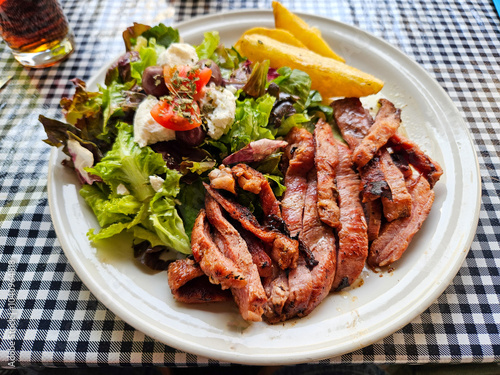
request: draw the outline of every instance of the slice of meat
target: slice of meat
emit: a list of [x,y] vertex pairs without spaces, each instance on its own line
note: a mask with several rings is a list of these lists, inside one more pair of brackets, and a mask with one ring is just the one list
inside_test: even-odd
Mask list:
[[396,132],[399,127],[401,120],[401,111],[395,108],[391,102],[385,99],[380,99],[379,102],[381,105],[374,122],[369,132],[356,147],[353,152],[353,160],[358,167],[362,167],[368,163],[372,159],[379,149],[383,147],[387,142]]
[[204,183],[204,185],[209,195],[214,198],[231,217],[236,220],[247,230],[252,233],[261,240],[272,245],[271,256],[283,269],[296,267],[296,262],[298,258],[299,248],[299,243],[295,240],[275,229],[262,226],[253,215],[248,208],[228,199],[224,198],[219,192]]
[[292,318],[296,316],[302,316],[307,308],[313,289],[313,281],[311,271],[308,267],[303,256],[301,255],[298,261],[297,267],[289,272],[288,277],[288,282],[289,292],[287,300],[279,320],[284,321]]
[[345,98],[334,101],[331,105],[334,111],[334,117],[344,139],[352,150],[356,148],[363,138],[368,134],[370,129],[373,124],[373,119],[368,110],[363,107],[359,98]]
[[382,207],[381,202],[378,198],[377,200],[369,201],[364,204],[365,217],[367,223],[368,241],[370,242],[374,240],[378,237],[380,230],[382,222]]
[[281,318],[285,304],[288,299],[289,293],[288,276],[288,272],[278,267],[274,267],[273,275],[264,279],[263,282],[267,297],[267,302],[264,308],[264,318],[270,323],[275,323],[281,321]]
[[272,261],[265,249],[264,243],[251,233],[240,227],[241,228],[236,228],[246,243],[249,251],[252,257],[253,263],[257,266],[258,272],[260,277],[268,277],[272,275]]
[[211,284],[207,276],[203,275],[188,282],[177,289],[171,291],[175,300],[179,302],[192,304],[197,303],[202,303],[223,302],[232,300],[232,293],[228,290],[222,290],[219,285]]
[[310,249],[314,255],[317,265],[310,271],[311,275],[311,287],[309,300],[306,309],[298,316],[306,316],[328,295],[335,277],[337,257],[336,244],[336,240],[332,229],[321,222],[317,208],[317,182],[315,178],[315,173],[311,172],[309,179],[307,194],[305,205],[303,231],[301,235],[303,241]]
[[290,271],[288,279],[289,293],[287,302],[279,319],[283,321],[292,318],[296,316],[301,317],[308,315],[328,294],[330,290],[334,279],[336,266],[336,252],[335,237],[332,228],[323,223],[320,219],[317,206],[317,185],[316,174],[313,169],[309,175],[307,193],[306,193],[303,223],[303,230],[300,234],[301,239],[314,255],[318,265],[311,269],[302,255],[299,259],[297,268]]
[[252,213],[247,207],[243,206],[238,203],[224,197],[216,190],[212,188],[207,184],[203,183],[208,194],[217,201],[228,214],[235,220],[239,222],[244,228],[252,233],[264,242],[272,244],[274,241],[278,232],[273,230],[270,230],[260,224]]
[[337,228],[341,225],[339,219],[340,215],[339,207],[337,203],[338,193],[335,181],[335,169],[338,163],[337,149],[331,127],[328,123],[321,119],[317,123],[314,131],[315,151],[315,166],[317,171],[318,191],[318,212],[321,219],[324,223],[332,227]]
[[393,149],[395,154],[404,152],[410,164],[426,178],[432,188],[439,179],[443,173],[442,167],[423,152],[418,145],[400,134],[394,134],[389,141],[389,146]]
[[194,261],[195,260],[188,258],[183,259],[179,259],[174,262],[170,263],[167,270],[169,287],[173,290],[176,290],[188,282],[198,277],[205,275],[199,264]]
[[314,142],[313,137],[307,130],[295,127],[291,129],[286,138],[288,145],[285,150],[285,155],[288,166],[286,170],[284,181],[286,189],[281,203],[282,215],[287,226],[291,237],[296,237],[302,229],[302,223],[304,204],[304,199],[306,195],[307,185],[307,174],[314,165]]
[[245,190],[259,195],[260,201],[265,217],[272,217],[281,218],[280,203],[276,198],[272,189],[267,179],[258,171],[245,164],[238,164],[232,168],[232,172],[236,176],[240,187]]
[[211,282],[215,284],[220,284],[223,289],[227,289],[232,287],[239,288],[246,286],[247,281],[242,270],[238,268],[234,262],[223,255],[212,239],[209,223],[206,219],[206,212],[202,209],[198,215],[193,226],[191,243],[193,255],[195,259],[199,264],[204,273],[209,277]]
[[407,180],[407,186],[412,198],[412,213],[410,217],[395,220],[383,227],[379,236],[371,245],[368,259],[368,263],[373,266],[386,266],[399,259],[407,248],[413,237],[421,227],[430,212],[434,199],[434,192],[431,188],[427,180],[419,175]]
[[306,175],[314,165],[314,153],[315,153],[313,137],[306,129],[293,127],[287,135],[286,138],[288,145],[285,150],[285,156],[288,162],[287,173],[294,174]]
[[344,144],[337,142],[339,158],[339,163],[337,169],[337,184],[339,192],[340,220],[342,226],[338,233],[339,241],[339,245],[336,275],[332,286],[332,290],[338,290],[350,285],[358,278],[363,269],[368,253],[368,240],[367,227],[362,206],[359,198],[360,192],[360,187],[359,178],[353,169],[351,152]]
[[379,152],[363,167],[358,169],[361,178],[362,200],[363,202],[367,202],[378,199],[381,197],[391,198],[391,191],[388,183],[387,182],[381,167],[381,156]]
[[250,321],[262,321],[263,307],[267,298],[258,273],[257,266],[253,263],[251,255],[245,242],[238,232],[224,217],[220,207],[216,200],[207,194],[205,201],[205,208],[207,217],[209,221],[215,228],[214,239],[222,253],[235,263],[242,271],[248,283],[242,288],[230,288],[233,296],[243,318]]
[[[391,157],[395,165],[399,168],[403,175],[405,179],[410,177],[413,173],[413,171],[410,165],[407,154],[402,152],[393,152],[392,154],[391,152]],[[391,142],[389,141],[388,145]]]
[[410,216],[411,212],[411,203],[412,199],[406,186],[404,176],[400,169],[395,165],[389,153],[385,148],[380,153],[380,168],[388,184],[391,191],[391,198],[382,197],[383,210],[385,218],[389,221]]
[[213,169],[208,175],[210,182],[210,186],[215,189],[222,189],[230,192],[236,195],[235,186],[235,181],[231,169],[221,164],[218,169]]

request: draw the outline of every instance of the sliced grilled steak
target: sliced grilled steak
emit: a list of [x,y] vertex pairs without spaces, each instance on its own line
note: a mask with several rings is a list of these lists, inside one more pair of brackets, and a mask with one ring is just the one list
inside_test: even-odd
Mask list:
[[265,249],[265,244],[261,241],[255,236],[251,233],[240,227],[236,228],[246,243],[249,251],[252,257],[253,263],[257,266],[258,272],[260,277],[268,277],[272,275],[272,261]]
[[264,308],[264,318],[270,323],[274,323],[282,321],[281,317],[283,313],[283,309],[288,299],[289,293],[288,276],[288,272],[278,267],[274,267],[272,276],[264,279],[263,282],[267,297],[267,302]]
[[339,241],[339,245],[336,275],[332,286],[332,290],[337,290],[350,285],[358,278],[363,269],[368,253],[368,240],[367,227],[362,206],[359,198],[360,192],[360,185],[359,178],[353,169],[353,165],[351,152],[344,144],[337,142],[339,161],[337,169],[337,185],[339,192],[340,220],[342,226],[338,233]]
[[298,316],[306,316],[326,297],[331,289],[335,277],[337,256],[336,245],[336,240],[332,228],[322,223],[320,219],[317,207],[317,183],[315,173],[311,172],[309,180],[304,212],[303,232],[300,234],[303,241],[309,248],[313,254],[317,264],[310,272],[311,276],[311,286],[309,299],[305,310],[301,312]]
[[361,178],[362,200],[363,202],[367,202],[378,199],[381,197],[391,198],[391,191],[388,183],[387,182],[381,167],[381,156],[379,151],[364,167],[358,169]]
[[204,273],[198,264],[193,259],[188,258],[182,259],[171,262],[168,268],[168,282],[173,296],[176,301],[186,303],[203,303],[227,301],[231,300],[231,293],[226,290],[222,290],[220,286],[210,283],[209,279]]
[[288,145],[285,150],[285,155],[288,162],[284,181],[286,188],[281,204],[283,218],[288,228],[291,237],[297,236],[302,229],[302,222],[304,206],[304,200],[307,188],[307,174],[314,165],[314,142],[313,137],[306,129],[292,128],[286,138]]
[[395,165],[389,152],[384,148],[380,153],[380,168],[391,190],[391,198],[382,197],[383,210],[385,218],[389,221],[410,216],[411,212],[411,204],[412,198],[406,186],[404,176],[400,169]]
[[289,291],[287,300],[281,315],[276,314],[274,322],[287,320],[297,316],[302,317],[307,315],[328,295],[334,279],[336,266],[336,252],[335,237],[332,228],[324,224],[320,219],[317,206],[317,185],[316,174],[313,169],[309,175],[305,203],[303,222],[303,229],[300,236],[305,245],[311,250],[317,262],[316,266],[311,269],[307,263],[305,257],[301,254],[298,263],[297,268],[290,271],[288,277],[288,285]]
[[364,208],[367,225],[368,239],[369,243],[374,240],[378,237],[382,222],[382,206],[381,202],[378,198],[377,200],[369,201],[364,204]]
[[253,263],[251,255],[245,242],[238,232],[223,216],[220,205],[208,194],[205,200],[205,208],[208,219],[215,229],[214,236],[215,241],[222,253],[235,263],[242,271],[248,283],[242,288],[230,288],[233,296],[243,318],[250,321],[262,321],[263,307],[267,298],[258,273],[257,266]]
[[203,271],[198,264],[192,259],[187,258],[177,260],[169,264],[167,272],[168,274],[168,279],[169,287],[173,290],[177,290],[188,282],[198,277],[205,275]]
[[255,194],[259,194],[260,202],[266,218],[273,217],[281,219],[280,203],[276,198],[272,189],[267,179],[258,171],[245,164],[238,164],[232,168],[232,172],[236,177],[241,188],[247,191],[253,192]]
[[331,105],[334,111],[334,117],[344,139],[353,151],[369,132],[370,129],[373,124],[373,119],[368,110],[363,107],[359,98],[345,98],[334,101]]
[[247,207],[243,206],[238,203],[224,197],[216,190],[204,183],[205,188],[209,195],[217,201],[222,207],[233,219],[238,221],[244,228],[252,233],[264,242],[272,244],[274,241],[278,232],[276,231],[270,230],[260,224],[252,213]]
[[407,186],[412,198],[412,213],[410,217],[395,220],[383,227],[379,236],[371,245],[368,259],[368,263],[373,266],[386,266],[399,259],[407,248],[413,237],[421,227],[430,212],[434,199],[434,192],[431,188],[427,180],[418,175],[407,180]]
[[387,142],[396,132],[399,127],[401,120],[401,111],[395,107],[391,102],[385,99],[380,99],[379,102],[381,105],[374,122],[369,132],[355,148],[352,156],[355,163],[359,168],[364,166],[372,159],[379,149],[383,147]]
[[340,211],[337,203],[338,193],[335,181],[335,169],[338,163],[337,149],[332,131],[330,125],[321,118],[317,123],[314,131],[315,151],[315,166],[317,171],[318,193],[318,212],[321,219],[324,223],[337,229],[340,225]]
[[443,173],[441,166],[437,162],[433,160],[422,151],[419,146],[410,140],[399,134],[394,134],[389,141],[389,146],[393,149],[395,154],[402,153],[406,154],[406,156],[410,164],[416,168],[428,181],[431,187],[432,188],[439,179]]
[[227,289],[231,287],[238,288],[246,287],[247,281],[244,273],[234,262],[223,255],[212,239],[209,223],[206,219],[206,212],[202,209],[196,218],[192,233],[192,238],[191,242],[193,254],[196,261],[200,266],[204,273],[209,277],[211,282],[216,284],[220,284],[223,289]]

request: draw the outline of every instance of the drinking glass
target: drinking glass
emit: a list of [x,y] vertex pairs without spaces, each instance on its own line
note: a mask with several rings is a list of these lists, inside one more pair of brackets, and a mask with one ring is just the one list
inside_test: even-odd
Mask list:
[[40,68],[50,66],[67,57],[74,49],[74,40],[72,32],[60,5],[57,0],[0,0],[0,35],[11,49],[15,58],[24,66],[35,68]]

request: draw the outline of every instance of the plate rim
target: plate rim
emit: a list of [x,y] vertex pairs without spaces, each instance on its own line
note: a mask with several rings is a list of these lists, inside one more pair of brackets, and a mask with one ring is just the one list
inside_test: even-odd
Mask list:
[[[206,357],[234,363],[258,365],[302,363],[344,354],[361,348],[358,343],[345,344],[343,349],[336,351],[330,348],[322,348],[297,357],[296,353],[293,358],[286,356],[277,359],[273,354],[268,356],[262,355],[256,358],[255,355],[236,352],[227,352],[213,349],[186,342],[175,337],[170,337],[166,341],[164,336],[151,329],[151,322],[137,321],[134,315],[120,309],[120,303],[115,301],[106,291],[95,290],[97,286],[82,267],[82,263],[75,253],[68,250],[69,244],[62,232],[61,224],[55,220],[57,203],[55,202],[54,189],[53,168],[60,150],[52,148],[49,161],[48,182],[48,196],[50,212],[56,233],[64,252],[75,272],[87,287],[98,300],[107,299],[106,308],[110,309],[115,315],[143,333],[161,342],[187,352]],[[318,19],[324,22],[333,23],[347,29],[353,29],[369,38],[373,38],[404,59],[410,61],[413,69],[417,68],[425,77],[433,83],[433,89],[439,89],[440,99],[439,104],[448,104],[459,116],[461,129],[467,137],[467,145],[471,149],[475,162],[470,172],[476,172],[470,177],[476,182],[474,186],[477,191],[474,212],[470,221],[473,228],[462,241],[465,248],[459,260],[455,262],[448,273],[449,277],[437,287],[428,293],[426,300],[418,302],[419,308],[413,309],[411,314],[407,314],[399,320],[399,324],[391,326],[390,332],[382,331],[377,335],[371,335],[363,347],[376,342],[392,334],[421,314],[426,309],[440,296],[449,285],[463,264],[476,232],[479,218],[481,197],[481,184],[479,163],[471,135],[467,128],[462,115],[449,96],[437,81],[420,65],[396,47],[390,44],[383,39],[367,32],[358,27],[325,17],[307,13],[295,12],[309,19]],[[269,16],[272,10],[252,9],[245,9],[200,16],[172,25],[177,28],[188,28],[191,24],[201,21],[214,20],[253,13]],[[91,80],[106,70],[109,65],[107,63],[93,75]]]

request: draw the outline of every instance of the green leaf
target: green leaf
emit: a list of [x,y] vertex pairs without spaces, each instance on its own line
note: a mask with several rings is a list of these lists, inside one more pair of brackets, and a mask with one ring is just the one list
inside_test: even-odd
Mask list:
[[189,237],[191,237],[192,228],[200,210],[204,208],[205,198],[205,189],[202,183],[202,179],[197,179],[194,183],[190,184],[183,183],[181,182],[179,195],[176,197],[180,202],[178,209],[184,223],[185,230]]
[[149,220],[157,235],[164,244],[169,247],[185,254],[191,254],[190,240],[185,231],[183,222],[177,211],[174,198],[176,197],[179,191],[179,184],[180,174],[172,170],[167,170],[166,178],[161,190],[151,199],[149,206],[150,213]]
[[139,54],[141,58],[139,61],[132,62],[130,63],[131,69],[131,77],[136,80],[137,84],[140,86],[142,83],[142,76],[145,69],[150,66],[156,65],[158,56],[158,51],[154,46],[152,47],[143,47],[139,50]]
[[251,142],[262,138],[275,139],[271,130],[267,128],[269,116],[273,106],[275,98],[267,94],[256,99],[248,98],[241,100],[237,100],[236,105],[235,120],[232,126],[226,134],[220,139],[225,143],[230,145],[231,153],[237,151]]
[[197,55],[200,60],[205,59],[210,59],[219,45],[220,41],[219,33],[216,31],[209,32],[204,32],[204,39],[202,43],[198,46],[196,48]]
[[151,43],[151,39],[154,38],[157,44],[167,48],[173,43],[178,43],[180,40],[179,32],[178,30],[160,23],[156,26],[152,27],[141,34],[140,35],[145,38]]
[[141,148],[134,142],[132,132],[133,130],[131,125],[124,123],[117,124],[118,134],[112,148],[101,161],[92,168],[87,168],[87,172],[99,177],[115,191],[118,185],[123,184],[139,201],[143,202],[151,198],[155,193],[149,182],[149,176],[162,174],[167,170],[165,162],[160,154],[156,153],[149,147],[145,147]]

